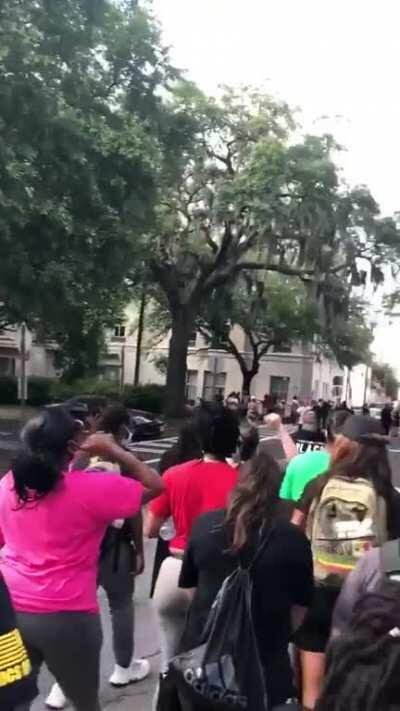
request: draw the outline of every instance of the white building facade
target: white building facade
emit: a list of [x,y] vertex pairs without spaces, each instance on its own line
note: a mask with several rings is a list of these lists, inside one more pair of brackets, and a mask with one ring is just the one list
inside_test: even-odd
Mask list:
[[[350,374],[339,366],[336,362],[314,352],[310,345],[297,344],[291,348],[272,352],[263,357],[258,374],[254,378],[251,385],[251,394],[262,400],[266,393],[279,399],[289,400],[294,396],[306,401],[322,398],[336,401],[346,399],[355,405],[361,405],[370,396],[367,366],[359,366]],[[200,334],[193,333],[190,341],[187,365],[186,393],[188,401],[195,401],[199,397],[210,400],[218,393],[224,396],[242,390],[242,373],[236,360],[230,353],[209,348]],[[133,384],[137,355],[137,333],[135,329],[136,314],[128,308],[125,322],[116,325],[115,330],[107,334],[107,352],[100,362],[100,377],[121,384]],[[139,384],[155,383],[163,384],[165,380],[165,366],[168,354],[170,334],[155,343],[154,334],[144,331],[140,356]],[[39,344],[28,332],[26,343],[26,376],[58,377],[54,366],[54,344]],[[0,375],[21,375],[21,329],[13,328],[0,333]],[[246,345],[246,337],[239,327],[235,327],[231,335],[241,353],[250,361],[251,355]]]

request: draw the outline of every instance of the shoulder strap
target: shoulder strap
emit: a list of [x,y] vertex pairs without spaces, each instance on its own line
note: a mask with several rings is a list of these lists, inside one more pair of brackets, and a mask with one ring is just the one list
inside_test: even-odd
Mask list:
[[240,568],[251,572],[255,564],[266,548],[270,541],[272,535],[275,528],[275,524],[272,524],[262,539],[262,531],[260,534],[260,539],[261,539],[249,564],[245,567],[240,564]]
[[400,576],[400,538],[395,540],[386,542],[381,548],[381,564],[383,573],[390,578],[393,576]]

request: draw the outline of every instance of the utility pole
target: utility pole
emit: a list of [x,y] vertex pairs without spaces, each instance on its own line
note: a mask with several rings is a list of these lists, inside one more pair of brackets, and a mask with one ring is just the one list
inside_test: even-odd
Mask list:
[[140,304],[138,325],[136,347],[136,355],[134,377],[134,384],[136,387],[139,383],[140,377],[141,354],[143,335],[144,327],[145,305],[145,283],[143,283],[141,299]]
[[120,382],[120,392],[123,393],[125,381],[125,343],[123,343],[121,350],[121,361]]
[[20,405],[23,406],[26,404],[27,396],[27,387],[26,364],[26,325],[24,322],[21,327],[20,349],[21,357],[20,377],[19,382],[19,393]]

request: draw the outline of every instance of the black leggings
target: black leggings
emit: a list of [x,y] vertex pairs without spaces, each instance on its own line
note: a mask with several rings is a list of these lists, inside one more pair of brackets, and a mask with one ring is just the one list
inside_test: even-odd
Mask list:
[[[18,625],[32,663],[33,673],[36,678],[44,661],[54,676],[76,711],[100,711],[98,691],[99,687],[99,672],[102,635],[100,616],[96,614],[77,612],[60,612],[43,614],[17,613]],[[29,703],[18,706],[16,711],[27,711],[31,708]]]

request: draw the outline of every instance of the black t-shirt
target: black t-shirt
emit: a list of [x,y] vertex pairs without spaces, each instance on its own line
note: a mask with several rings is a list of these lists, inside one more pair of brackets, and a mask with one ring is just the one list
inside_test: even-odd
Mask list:
[[[311,603],[313,591],[313,567],[309,542],[299,528],[286,522],[277,522],[268,544],[255,565],[253,572],[253,614],[261,660],[266,672],[267,690],[273,705],[283,702],[293,694],[291,668],[288,653],[288,645],[291,635],[290,611],[293,605],[308,607]],[[217,510],[201,515],[194,524],[188,546],[186,550],[179,585],[185,588],[197,588],[196,593],[189,612],[184,640],[185,650],[200,644],[202,631],[212,604],[225,578],[235,570],[238,564],[238,556],[229,552],[230,540],[224,522],[224,510]],[[254,546],[240,556],[244,565],[249,563],[255,552]]]
[[312,431],[301,429],[291,436],[296,444],[299,453],[303,453],[307,451],[312,451],[316,450],[325,449],[326,445],[326,437],[322,431]]
[[7,587],[0,575],[0,707],[1,711],[11,711],[17,706],[33,699],[37,694],[37,689],[31,673],[31,667],[26,650],[16,626],[15,617]]

